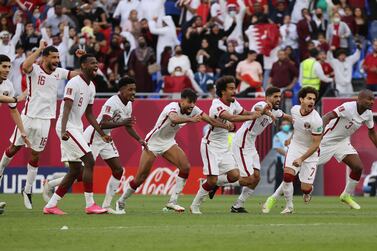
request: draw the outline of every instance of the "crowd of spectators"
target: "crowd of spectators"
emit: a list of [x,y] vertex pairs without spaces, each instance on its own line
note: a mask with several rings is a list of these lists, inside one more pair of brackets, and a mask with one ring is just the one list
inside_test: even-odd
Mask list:
[[309,65],[315,61],[320,65],[323,75],[318,81],[318,87],[323,95],[332,83],[338,90],[335,94],[346,94],[354,91],[354,79],[366,79],[365,84],[369,88],[377,92],[377,42],[372,43],[377,37],[377,1],[371,0],[106,0],[0,0],[0,54],[5,54],[11,57],[13,66],[10,78],[14,85],[16,92],[20,93],[26,81],[20,69],[22,62],[39,44],[40,39],[46,40],[49,45],[57,46],[60,53],[61,66],[68,69],[78,69],[78,61],[74,53],[79,48],[95,55],[100,64],[100,72],[96,81],[97,92],[116,92],[116,83],[123,75],[131,75],[137,80],[137,92],[179,92],[182,88],[191,87],[199,93],[213,93],[213,85],[217,78],[224,75],[232,75],[236,77],[240,96],[260,91],[270,85],[286,89],[294,89],[305,73],[303,62]]

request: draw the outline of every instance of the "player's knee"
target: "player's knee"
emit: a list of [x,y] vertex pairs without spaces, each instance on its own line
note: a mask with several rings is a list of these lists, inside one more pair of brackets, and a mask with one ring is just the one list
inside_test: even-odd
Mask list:
[[296,177],[292,174],[288,173],[284,173],[284,174],[283,178],[284,182],[289,182],[287,183],[292,182],[293,182],[295,178]]
[[216,186],[218,178],[216,177],[218,176],[210,176],[212,177],[207,177],[207,179],[206,183],[211,187],[212,187]]
[[238,181],[240,177],[239,173],[232,173],[231,175],[227,175],[228,182],[232,183]]
[[313,186],[309,184],[307,184],[301,183],[301,189],[304,194],[310,194],[312,191]]
[[112,171],[112,173],[113,177],[119,180],[120,180],[123,173],[123,169],[120,167],[116,167],[118,168],[114,168]]

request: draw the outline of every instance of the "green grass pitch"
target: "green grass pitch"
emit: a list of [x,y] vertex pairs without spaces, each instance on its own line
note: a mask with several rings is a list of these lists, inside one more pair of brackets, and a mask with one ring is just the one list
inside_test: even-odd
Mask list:
[[[203,216],[191,215],[187,212],[180,214],[161,211],[168,197],[156,196],[134,196],[128,200],[126,215],[84,215],[84,196],[68,194],[60,203],[61,208],[70,214],[63,216],[42,215],[42,208],[44,204],[40,195],[34,195],[34,209],[29,211],[23,208],[21,195],[2,195],[0,200],[8,202],[5,213],[0,216],[0,251],[17,251],[45,250],[58,251],[88,250],[93,251],[106,250],[191,250],[292,250],[376,250],[377,236],[377,198],[356,198],[363,208],[357,212],[340,203],[337,197],[314,197],[309,205],[304,204],[301,197],[295,197],[295,215],[280,215],[285,200],[280,200],[270,214],[264,216],[259,210],[266,197],[254,197],[245,204],[250,214],[230,214],[229,209],[236,197],[232,196],[216,196],[214,200],[207,200],[202,207]],[[192,196],[182,196],[180,202],[187,210],[193,198]],[[102,202],[103,196],[96,196],[96,202]],[[64,226],[68,226],[68,230],[60,230]]]

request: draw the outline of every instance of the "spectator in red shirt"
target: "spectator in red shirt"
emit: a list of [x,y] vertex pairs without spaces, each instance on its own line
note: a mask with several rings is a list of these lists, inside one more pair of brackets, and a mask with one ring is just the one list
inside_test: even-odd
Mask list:
[[363,64],[363,68],[367,74],[367,83],[366,87],[374,92],[377,92],[377,40],[374,40],[373,45],[373,52],[367,55],[365,59]]
[[257,3],[259,3],[263,9],[263,13],[268,14],[269,11],[268,6],[268,1],[266,0],[244,0],[245,4],[247,8],[246,11],[249,16],[253,16],[255,13],[254,5]]
[[[320,64],[322,67],[324,74],[328,77],[334,77],[334,71],[330,64],[326,61],[327,57],[327,52],[323,50],[321,50],[318,55],[318,60]],[[319,97],[322,97],[327,91],[330,87],[329,83],[328,83],[321,81],[319,93]]]
[[269,82],[272,86],[280,88],[292,89],[295,84],[296,84],[298,76],[298,70],[295,64],[288,59],[285,51],[281,49],[281,50],[278,51],[278,61],[273,64],[270,74]]
[[202,18],[203,25],[205,25],[207,22],[209,18],[210,9],[211,7],[209,1],[210,0],[201,0],[201,2],[199,6],[198,7],[197,12],[197,16],[201,16]]

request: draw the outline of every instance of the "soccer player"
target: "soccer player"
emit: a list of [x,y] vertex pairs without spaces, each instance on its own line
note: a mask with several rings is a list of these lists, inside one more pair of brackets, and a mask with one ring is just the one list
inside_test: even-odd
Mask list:
[[298,95],[300,101],[300,105],[296,105],[292,107],[291,112],[293,123],[293,134],[291,138],[285,161],[284,174],[282,183],[272,196],[270,196],[264,204],[262,210],[263,213],[268,213],[275,203],[277,198],[283,193],[286,200],[286,207],[280,214],[288,214],[293,213],[294,209],[293,200],[293,182],[298,172],[301,183],[301,189],[304,195],[303,196],[305,202],[309,202],[311,198],[311,194],[313,187],[319,155],[318,150],[322,136],[323,126],[322,120],[318,112],[314,109],[316,101],[318,97],[318,91],[311,87],[306,87],[301,89]]
[[[201,146],[201,155],[203,162],[203,174],[207,176],[207,180],[200,187],[190,207],[191,214],[201,214],[200,206],[205,197],[211,192],[210,197],[211,198],[218,187],[230,183],[238,181],[239,177],[239,171],[234,160],[232,153],[228,148],[228,129],[212,127],[202,139]],[[224,76],[216,81],[216,90],[218,98],[213,100],[209,112],[209,117],[222,120],[224,123],[235,122],[243,122],[256,119],[264,113],[266,108],[260,111],[248,112],[235,99],[236,92],[235,79],[231,76]]]
[[[16,125],[19,129],[24,143],[25,144],[30,147],[30,143],[27,137],[20,115],[17,109],[17,103],[23,99],[22,94],[19,98],[14,97],[15,92],[12,83],[7,79],[11,68],[11,61],[9,57],[0,53],[0,103],[9,103],[8,105],[10,109],[10,114]],[[5,202],[0,202],[0,215],[4,212],[6,204]],[[4,168],[0,167],[0,185],[2,180]]]
[[373,143],[377,148],[377,135],[374,129],[374,124],[373,115],[371,110],[374,103],[374,96],[372,91],[368,90],[361,90],[356,101],[346,102],[323,116],[323,125],[325,129],[324,135],[320,145],[320,154],[318,166],[326,164],[333,156],[338,162],[342,162],[348,166],[351,170],[344,190],[340,196],[340,200],[354,209],[361,209],[360,205],[353,200],[352,195],[360,179],[363,169],[363,165],[357,152],[352,145],[350,141],[350,137],[354,133],[364,124],[368,127],[368,136]]
[[[27,58],[23,61],[22,69],[27,75],[27,85],[28,95],[26,103],[21,116],[22,121],[31,144],[31,156],[27,168],[27,173],[26,184],[22,192],[24,200],[24,204],[27,209],[32,209],[32,204],[31,189],[37,175],[39,156],[44,149],[47,142],[50,126],[50,121],[56,117],[56,106],[58,85],[61,80],[68,79],[78,74],[78,72],[72,72],[58,67],[59,61],[59,51],[53,46],[46,47],[45,41],[41,40],[39,48]],[[13,157],[21,148],[24,144],[23,136],[17,125],[10,139],[11,145],[4,153],[0,162],[0,169],[3,170],[8,166]],[[42,53],[42,60],[40,64],[34,63]]]
[[175,140],[175,136],[179,129],[189,123],[195,123],[203,120],[211,125],[229,129],[230,126],[211,118],[195,105],[197,98],[196,93],[190,89],[184,89],[181,93],[181,100],[178,102],[172,102],[165,107],[159,117],[154,128],[148,133],[145,140],[148,144],[148,148],[144,148],[142,152],[138,170],[135,178],[127,186],[121,197],[118,200],[116,204],[116,211],[124,210],[125,204],[125,200],[129,198],[146,179],[151,169],[156,158],[160,155],[179,169],[178,175],[176,178],[176,185],[168,202],[165,208],[179,212],[183,212],[185,209],[177,203],[179,195],[182,191],[189,175],[190,164],[183,150],[177,144]]
[[270,113],[265,114],[254,120],[244,122],[241,128],[237,132],[233,140],[233,145],[232,149],[235,160],[239,169],[241,178],[239,180],[240,185],[243,186],[242,192],[231,208],[231,212],[236,213],[248,213],[244,207],[245,202],[253,193],[260,180],[260,168],[261,168],[259,156],[255,144],[256,139],[272,122],[273,124],[275,118],[283,118],[291,121],[291,116],[284,113],[279,109],[281,97],[281,92],[279,88],[271,87],[265,91],[265,101],[261,101],[255,104],[251,110],[252,111],[262,111],[266,106],[270,105],[272,109]]
[[71,79],[66,85],[64,99],[61,105],[59,116],[56,126],[56,131],[58,136],[61,141],[61,146],[62,162],[68,161],[69,165],[69,171],[43,210],[44,214],[54,214],[61,215],[65,213],[56,206],[58,202],[67,192],[73,183],[81,173],[82,161],[84,164],[82,179],[84,186],[84,192],[86,204],[85,211],[88,214],[101,214],[108,211],[95,204],[93,197],[93,168],[95,162],[90,148],[85,139],[83,132],[82,116],[84,113],[87,120],[99,134],[103,141],[107,143],[111,142],[111,137],[105,134],[96,120],[91,108],[94,102],[95,94],[95,87],[92,81],[95,77],[98,69],[98,63],[95,57],[89,54],[85,54],[80,59],[80,64],[81,74]]
[[[147,147],[146,143],[136,132],[133,127],[135,120],[132,116],[132,103],[135,99],[136,87],[135,79],[129,77],[120,78],[118,85],[119,89],[119,94],[113,96],[106,101],[102,107],[101,112],[97,118],[97,122],[99,123],[105,134],[110,135],[111,129],[119,127],[125,127],[130,136],[136,139],[142,146]],[[125,214],[124,210],[119,212],[115,211],[110,207],[112,199],[120,183],[120,180],[123,174],[123,169],[120,163],[118,150],[113,142],[104,142],[99,134],[95,130],[92,126],[88,126],[84,132],[84,136],[92,151],[94,159],[95,160],[99,154],[103,160],[108,164],[112,171],[112,175],[109,180],[106,190],[106,195],[102,207],[108,210],[108,213],[119,214]],[[59,184],[63,178],[63,177],[44,183],[44,198],[49,197],[46,193]]]

